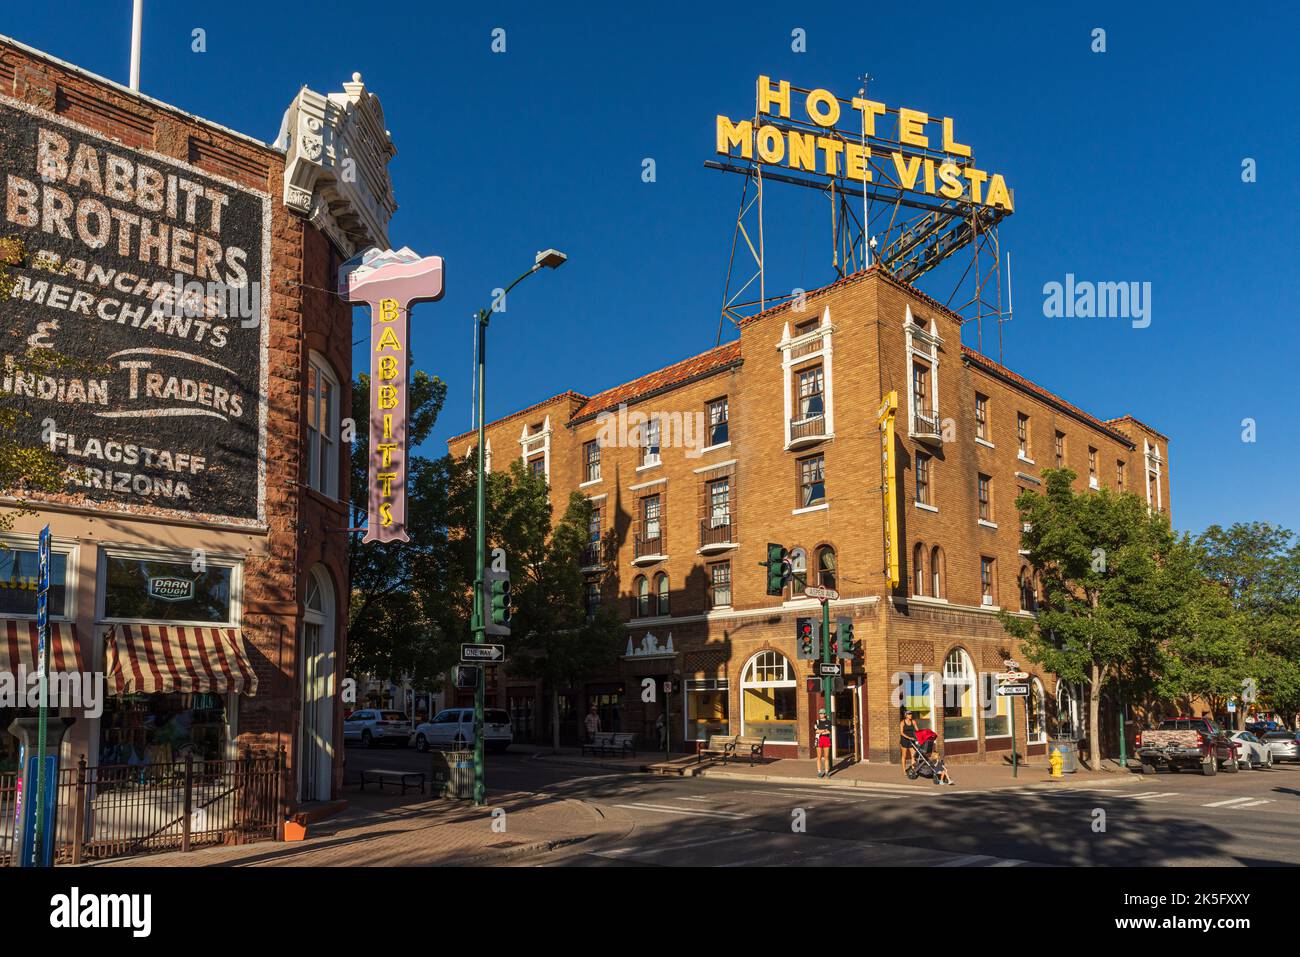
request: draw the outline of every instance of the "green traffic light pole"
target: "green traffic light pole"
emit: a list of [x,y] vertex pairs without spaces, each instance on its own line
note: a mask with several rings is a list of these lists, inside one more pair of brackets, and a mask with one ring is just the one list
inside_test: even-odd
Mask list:
[[[829,600],[824,597],[820,600],[822,611],[822,661],[824,665],[829,665],[832,661],[831,652]],[[833,684],[833,678],[824,672],[822,679],[823,701],[831,727],[832,753],[834,752],[834,718],[832,702]]]
[[[486,553],[485,430],[485,359],[486,332],[493,309],[480,309],[477,315],[477,357],[476,370],[477,392],[476,416],[477,421],[476,554],[472,627],[475,644],[485,643],[487,610],[484,603],[483,588]],[[485,804],[484,728],[485,718],[485,666],[479,665],[476,670],[474,741],[474,804],[480,806]],[[556,249],[548,249],[537,253],[533,266],[507,286],[498,298],[500,302],[522,281],[544,267],[556,269],[568,258]]]

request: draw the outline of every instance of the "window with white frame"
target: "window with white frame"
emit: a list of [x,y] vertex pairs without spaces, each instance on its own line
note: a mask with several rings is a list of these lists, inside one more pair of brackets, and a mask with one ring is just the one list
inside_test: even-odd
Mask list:
[[642,441],[640,453],[640,466],[645,467],[659,464],[661,460],[661,423],[658,416],[651,416],[642,427]]
[[707,403],[708,433],[708,446],[715,446],[729,442],[728,400],[725,396]]
[[332,498],[338,497],[338,471],[339,383],[328,363],[315,352],[310,352],[308,361],[307,418],[308,446],[308,486]]
[[741,690],[741,733],[745,735],[762,736],[769,742],[794,744],[797,740],[797,684],[794,671],[788,659],[776,651],[763,651],[750,660],[742,671]]
[[802,422],[820,417],[824,414],[824,374],[821,365],[798,372],[799,417]]
[[709,578],[710,608],[717,608],[729,607],[732,603],[731,590],[731,566],[730,561],[723,561],[709,565]]
[[975,719],[977,710],[974,668],[969,654],[961,648],[955,648],[945,659],[943,670],[944,724],[944,742],[949,743],[959,740],[970,740],[976,737]]
[[1030,693],[1027,703],[1027,731],[1029,743],[1044,743],[1047,737],[1046,714],[1045,709],[1046,697],[1043,683],[1036,677],[1032,677],[1030,683]]
[[594,440],[584,443],[584,482],[595,482],[601,480],[601,453],[599,441]]
[[984,733],[986,738],[1005,737],[1011,735],[1009,710],[1010,698],[996,694],[997,680],[993,673],[985,673],[981,676],[984,722]]
[[801,547],[796,547],[789,552],[791,565],[790,596],[792,600],[803,597],[807,583],[807,551]]

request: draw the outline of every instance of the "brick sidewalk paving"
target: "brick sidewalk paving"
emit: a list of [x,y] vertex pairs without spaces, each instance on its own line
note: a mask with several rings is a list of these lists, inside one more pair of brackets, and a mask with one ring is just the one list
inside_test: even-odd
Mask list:
[[98,866],[152,867],[222,866],[420,866],[444,864],[501,863],[516,854],[547,849],[599,835],[621,833],[627,826],[604,818],[593,806],[575,800],[528,793],[489,794],[489,804],[479,809],[466,802],[349,792],[349,809],[312,826],[305,841],[288,843],[272,842],[149,855],[101,862]]

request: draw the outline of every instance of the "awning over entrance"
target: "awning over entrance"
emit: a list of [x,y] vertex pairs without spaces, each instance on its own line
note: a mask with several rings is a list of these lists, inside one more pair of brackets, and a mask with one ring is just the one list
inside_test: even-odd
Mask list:
[[115,625],[105,636],[105,671],[110,694],[190,692],[256,695],[257,678],[249,662],[241,631],[235,628],[135,625]]
[[[0,671],[17,675],[20,663],[29,674],[35,674],[38,660],[38,635],[36,622],[32,620],[0,620]],[[68,673],[85,671],[79,643],[76,636],[75,625],[71,623],[50,623],[47,648],[47,664],[50,673]]]

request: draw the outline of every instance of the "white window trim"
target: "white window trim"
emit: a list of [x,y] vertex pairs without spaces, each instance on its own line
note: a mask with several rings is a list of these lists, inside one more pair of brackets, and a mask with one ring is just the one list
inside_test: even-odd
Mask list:
[[[76,539],[51,535],[51,555],[62,555],[66,556],[65,571],[65,614],[52,615],[48,616],[52,622],[72,622],[76,620],[77,576],[79,561],[79,546]],[[11,549],[35,552],[39,551],[39,535],[10,532],[0,532],[0,542]],[[35,613],[30,615],[14,613],[0,615],[0,620],[36,621]]]
[[931,505],[914,500],[913,503],[916,508],[936,513],[939,512],[939,507]]
[[731,459],[710,464],[691,470],[696,474],[701,474],[736,464],[738,460],[734,459]]
[[[919,357],[927,362],[930,367],[931,400],[936,413],[941,409],[939,393],[939,347],[944,340],[935,332],[923,328],[916,324],[909,302],[905,308],[904,325],[907,353],[907,369],[909,377],[907,384],[908,407],[907,426],[907,435],[912,438],[915,419],[915,397],[910,376],[914,365],[914,359]],[[915,344],[918,338],[926,349],[920,348]],[[937,325],[937,317],[931,323]]]
[[603,477],[580,483],[577,488],[585,488],[593,486],[599,484],[603,481]]
[[[340,380],[327,359],[315,350],[308,350],[308,364],[317,373],[317,402],[320,395],[320,380],[322,376],[329,381],[333,398],[329,433],[322,428],[325,424],[319,421],[316,428],[311,427],[311,410],[309,410],[306,426],[309,459],[306,479],[308,487],[333,500],[339,500],[339,458],[341,454],[340,426],[342,394]],[[313,483],[312,471],[320,461],[319,449],[313,447],[313,435],[326,437],[333,445],[333,453],[328,459],[329,475],[319,477],[319,484]],[[308,403],[313,401],[309,391],[307,398]]]
[[1035,460],[1017,452],[1017,459],[1022,462],[1032,465],[1036,465]]
[[[785,661],[787,673],[797,675],[796,667],[792,665],[788,657],[780,652],[765,650],[756,653],[750,657],[740,669],[739,692],[739,725],[741,734],[745,734],[745,691],[750,688],[798,688],[798,677],[773,681],[746,681],[744,676],[755,667],[758,657],[768,653],[775,654]],[[799,723],[798,714],[798,701],[796,695],[795,742],[772,742],[778,744],[797,744]]]
[[665,477],[627,486],[630,491],[637,491],[641,489],[648,488],[653,486],[662,484],[666,485],[669,480]]
[[[728,440],[729,441],[714,445],[708,446],[700,450],[698,454],[702,455],[730,447],[732,441]],[[714,468],[718,466],[710,466]]]
[[792,510],[791,514],[796,515],[805,514],[829,509],[830,505],[829,501],[824,501],[818,504],[810,506],[796,508]]
[[969,679],[950,679],[948,675],[946,658],[939,671],[943,692],[942,700],[946,702],[947,698],[947,688],[950,684],[954,686],[964,686],[969,682],[975,713],[972,717],[972,726],[976,732],[973,736],[948,738],[945,733],[943,741],[945,746],[949,743],[979,740],[979,728],[974,719],[978,717],[980,712],[979,700],[978,675],[974,669],[973,660],[965,650],[958,648],[969,668]]
[[[521,451],[520,458],[526,468],[530,458],[540,450],[543,455],[543,474],[549,486],[551,482],[551,437],[552,433],[549,415],[544,418],[542,431],[529,434],[529,427],[526,423],[522,429],[519,441]],[[540,440],[540,449],[535,447]]]
[[166,626],[240,628],[242,620],[242,596],[244,561],[243,556],[208,553],[203,558],[208,565],[231,568],[229,619],[225,622],[126,618],[106,618],[106,586],[107,566],[109,558],[120,558],[174,563],[190,567],[194,559],[191,552],[168,549],[156,549],[143,546],[101,546],[96,572],[96,596],[95,625],[130,624],[134,623]]
[[1038,692],[1039,711],[1042,722],[1042,731],[1037,734],[1032,733],[1032,729],[1028,727],[1028,700],[1026,704],[1027,738],[1027,744],[1045,744],[1047,740],[1046,704],[1047,698],[1045,687],[1039,678],[1031,675],[1030,684],[1032,697],[1036,688]]
[[997,529],[998,525],[994,522],[984,519],[977,519],[977,523],[981,526],[992,529]]
[[997,448],[996,447],[993,442],[987,440],[976,436],[975,441],[977,444],[985,446],[991,449]]
[[1152,504],[1151,478],[1153,470],[1155,479],[1155,510],[1163,510],[1161,482],[1164,460],[1157,445],[1152,445],[1146,437],[1144,437],[1144,463],[1146,494],[1148,507]]
[[[805,362],[818,357],[822,358],[823,378],[823,404],[824,440],[834,438],[833,367],[833,333],[835,329],[831,322],[830,311],[828,306],[823,311],[818,327],[810,332],[791,339],[790,322],[784,323],[782,337],[776,348],[782,352],[783,400],[784,413],[783,418],[784,450],[789,450],[791,446],[791,424],[793,416],[793,368],[795,364]],[[814,341],[821,337],[821,348],[792,359],[792,350],[797,346]]]

